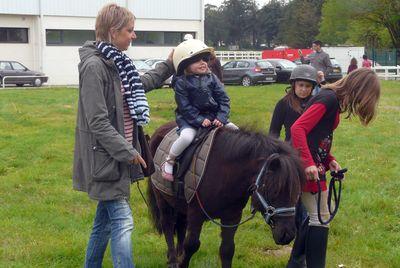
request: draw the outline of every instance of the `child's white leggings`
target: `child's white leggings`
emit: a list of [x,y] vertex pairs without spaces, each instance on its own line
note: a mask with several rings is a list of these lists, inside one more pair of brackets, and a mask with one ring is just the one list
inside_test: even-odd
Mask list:
[[[176,141],[173,144],[170,149],[170,153],[169,154],[171,158],[175,158],[175,157],[180,155],[191,143],[196,135],[197,131],[197,129],[187,127],[183,129],[182,128],[180,135]],[[229,123],[225,125],[225,127],[233,129],[238,129],[238,127],[232,123]]]

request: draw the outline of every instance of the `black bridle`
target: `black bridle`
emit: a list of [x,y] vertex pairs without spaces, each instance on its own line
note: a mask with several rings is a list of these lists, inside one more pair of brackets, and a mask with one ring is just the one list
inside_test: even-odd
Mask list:
[[261,214],[262,214],[266,223],[272,227],[274,226],[273,217],[275,216],[286,217],[295,216],[295,207],[284,207],[276,208],[268,203],[268,199],[266,195],[264,199],[264,196],[258,191],[265,186],[265,183],[261,185],[262,181],[262,178],[267,170],[272,159],[273,158],[280,155],[278,153],[274,153],[267,158],[258,174],[256,181],[254,185],[254,193],[260,202],[264,210]]
[[[330,216],[328,220],[327,221],[323,221],[321,214],[320,204],[321,200],[321,193],[322,191],[321,187],[319,179],[317,182],[318,188],[318,200],[317,205],[318,219],[321,224],[326,225],[332,221],[336,214],[338,210],[340,202],[342,189],[342,181],[344,177],[344,173],[348,172],[347,171],[347,167],[338,171],[331,171],[330,174],[332,178],[331,179],[329,184],[328,197],[328,208]],[[332,195],[335,203],[334,209],[332,212]],[[335,182],[338,182],[339,186],[338,192],[336,189]]]

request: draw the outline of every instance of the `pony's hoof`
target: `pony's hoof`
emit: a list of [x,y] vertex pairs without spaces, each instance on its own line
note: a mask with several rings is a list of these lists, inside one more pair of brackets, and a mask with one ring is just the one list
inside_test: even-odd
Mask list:
[[179,263],[170,263],[168,266],[168,268],[179,268]]

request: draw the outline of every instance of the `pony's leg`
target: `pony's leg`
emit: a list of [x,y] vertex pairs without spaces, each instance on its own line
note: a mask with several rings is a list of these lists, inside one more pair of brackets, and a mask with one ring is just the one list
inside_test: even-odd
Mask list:
[[[219,251],[222,267],[223,268],[231,268],[232,266],[232,261],[234,254],[235,250],[234,237],[238,227],[221,227],[221,243]],[[225,225],[234,225],[239,223],[241,218],[241,213],[235,217],[229,216],[229,218],[221,218],[221,223]]]
[[172,208],[165,208],[162,210],[161,217],[162,231],[163,231],[167,245],[167,251],[168,267],[177,267],[177,262],[178,264],[176,251],[174,243],[174,235],[175,221],[174,212]]
[[195,252],[199,249],[200,245],[200,241],[199,239],[203,223],[204,223],[204,219],[202,218],[192,217],[188,216],[187,233],[183,245],[184,249],[180,266],[180,268],[185,268],[189,267],[189,263],[191,258]]
[[186,233],[187,225],[186,215],[182,214],[179,214],[176,227],[177,237],[177,255],[178,257],[182,255],[184,250],[183,245]]

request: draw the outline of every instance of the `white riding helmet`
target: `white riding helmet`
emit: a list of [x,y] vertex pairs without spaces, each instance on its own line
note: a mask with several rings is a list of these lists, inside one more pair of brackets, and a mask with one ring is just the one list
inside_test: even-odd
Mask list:
[[173,57],[173,61],[174,67],[178,76],[183,74],[184,69],[190,64],[198,57],[205,56],[210,56],[212,49],[203,42],[197,39],[190,39],[185,41],[184,41],[177,46],[174,51]]

